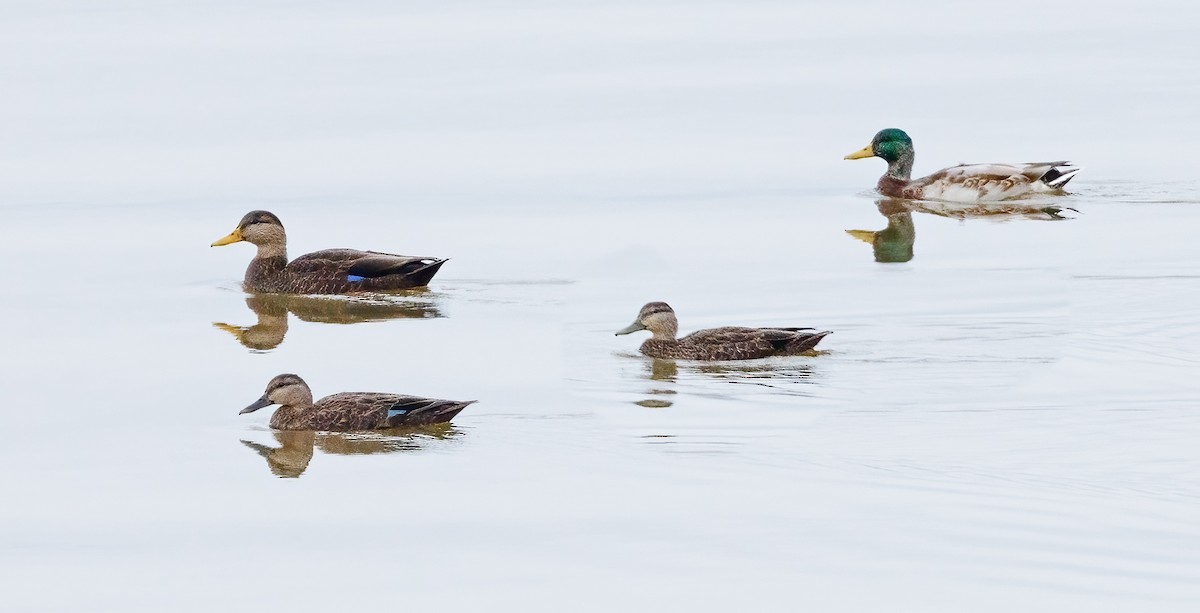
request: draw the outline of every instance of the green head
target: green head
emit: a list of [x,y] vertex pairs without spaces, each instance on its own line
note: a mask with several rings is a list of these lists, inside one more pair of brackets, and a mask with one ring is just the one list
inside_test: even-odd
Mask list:
[[845,156],[845,159],[860,159],[870,157],[879,157],[890,163],[898,161],[904,157],[913,153],[913,144],[911,138],[902,130],[894,128],[889,128],[879,131],[873,138],[871,144],[858,151]]
[[911,155],[913,148],[912,139],[901,129],[890,128],[882,130],[874,136],[871,145],[875,155],[889,162],[897,161],[906,154]]
[[860,159],[872,157],[880,157],[889,163],[888,175],[905,180],[909,179],[914,158],[914,152],[912,140],[903,130],[892,128],[879,131],[872,140],[871,144],[862,149],[845,156],[845,159]]

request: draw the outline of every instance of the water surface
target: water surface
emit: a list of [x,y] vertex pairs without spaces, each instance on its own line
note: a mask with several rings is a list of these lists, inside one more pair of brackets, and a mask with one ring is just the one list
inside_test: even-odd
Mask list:
[[[77,6],[14,2],[0,29],[8,134],[0,140],[4,355],[3,414],[13,435],[2,448],[0,563],[14,610],[297,610],[393,606],[462,610],[1190,611],[1200,602],[1200,417],[1197,412],[1200,191],[1189,154],[1197,141],[1194,12],[1183,3],[1113,9],[1067,3],[1059,20],[1031,2],[998,11],[946,3],[642,3],[605,6],[531,2],[397,7],[369,2]],[[251,247],[208,248],[252,208],[272,209],[288,227],[291,255],[337,246],[452,257],[428,291],[354,302],[248,297],[238,287]],[[1071,157],[1086,167],[1056,213],[894,205],[869,193],[883,163],[840,160],[890,124],[915,136],[918,173],[958,162]],[[302,374],[318,395],[361,389],[479,400],[444,430],[383,435],[273,434],[266,413],[237,415],[281,371]],[[814,357],[711,364],[653,361],[637,354],[638,336],[613,337],[651,299],[671,302],[685,331],[720,325],[809,325],[834,331]]]

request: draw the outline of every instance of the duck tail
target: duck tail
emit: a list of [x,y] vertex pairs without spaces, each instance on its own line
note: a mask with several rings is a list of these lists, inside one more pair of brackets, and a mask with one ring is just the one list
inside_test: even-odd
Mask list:
[[1061,190],[1066,186],[1082,168],[1073,165],[1069,162],[1063,161],[1051,163],[1049,169],[1038,180],[1054,190]]
[[471,404],[479,402],[475,400],[469,401],[460,401],[451,403],[447,406],[438,408],[432,423],[439,423],[448,422],[460,413],[464,409]]
[[810,334],[800,335],[794,340],[789,343],[788,348],[789,353],[800,353],[814,349],[818,345],[821,340],[832,333],[832,331],[821,331]]
[[[393,427],[423,425],[449,422],[464,409],[477,401],[459,401],[424,399],[417,399],[404,405],[398,405],[390,410],[387,417],[387,426]],[[396,408],[401,406],[417,408],[406,409]]]
[[406,276],[418,287],[427,285],[440,269],[440,268],[449,258],[437,259],[426,265],[413,271]]

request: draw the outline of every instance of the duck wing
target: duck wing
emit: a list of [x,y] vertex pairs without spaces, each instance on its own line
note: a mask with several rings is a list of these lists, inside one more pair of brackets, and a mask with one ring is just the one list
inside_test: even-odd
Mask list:
[[347,274],[370,278],[375,278],[393,275],[411,275],[416,274],[432,266],[446,261],[442,259],[422,256],[405,256],[368,251],[362,253],[350,263]]
[[352,392],[336,394],[323,398],[310,410],[312,430],[341,431],[368,430],[405,426],[421,425],[448,421],[464,408],[476,401],[455,401],[393,394]]
[[785,328],[722,327],[697,331],[680,339],[679,343],[691,345],[697,349],[697,353],[707,359],[750,359],[785,354],[799,354],[813,349],[823,338],[832,333],[827,331],[816,332],[814,328],[789,327]]
[[394,396],[395,400],[387,407],[387,427],[409,426],[448,422],[466,407],[477,401],[459,401],[411,396]]
[[993,202],[1023,197],[1035,192],[1050,193],[1062,193],[1062,189],[1080,169],[1065,161],[1022,164],[989,163],[985,164],[965,164],[944,169],[926,177],[914,180],[908,186],[918,191],[922,199],[972,203],[979,202]]
[[785,329],[737,327],[721,327],[696,331],[678,340],[680,344],[693,346],[700,359],[722,360],[733,359],[753,359],[777,354],[784,348],[793,333]]
[[311,253],[298,257],[287,265],[287,271],[296,277],[318,281],[338,282],[362,285],[358,287],[348,287],[346,291],[357,289],[398,289],[406,287],[417,287],[426,285],[446,260],[423,256],[406,256],[378,252],[347,249],[330,249]]

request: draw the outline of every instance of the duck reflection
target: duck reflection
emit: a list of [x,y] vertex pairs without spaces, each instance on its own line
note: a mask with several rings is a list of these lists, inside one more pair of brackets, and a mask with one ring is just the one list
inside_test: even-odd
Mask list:
[[[646,377],[652,381],[667,383],[674,383],[678,375],[678,366],[675,360],[654,358],[648,361]],[[653,388],[645,391],[653,397],[633,402],[635,404],[647,408],[666,408],[673,405],[673,401],[668,397],[677,393],[674,389],[660,388]]]
[[806,381],[813,378],[814,372],[810,365],[802,364],[783,365],[776,363],[766,364],[700,364],[696,366],[696,371],[714,378],[728,380],[739,383],[752,383],[759,381],[775,380],[780,381]]
[[859,230],[847,230],[846,232],[855,238],[872,245],[875,261],[887,263],[909,262],[914,257],[915,230],[911,210],[908,205],[909,201],[894,199],[882,199],[875,202],[879,210],[887,220],[887,227],[879,231]]
[[314,456],[314,449],[319,449],[326,454],[343,455],[369,455],[419,451],[435,440],[446,440],[462,434],[452,426],[443,425],[418,428],[351,433],[299,431],[273,431],[274,438],[281,446],[275,447],[246,440],[240,442],[266,459],[269,470],[278,477],[297,478],[303,474]]
[[416,290],[404,294],[405,302],[382,297],[372,298],[350,297],[327,297],[272,294],[256,294],[246,297],[246,304],[257,316],[257,322],[250,326],[239,326],[214,321],[214,327],[230,332],[246,348],[263,351],[274,349],[282,343],[287,333],[289,312],[302,321],[318,323],[348,324],[406,318],[435,318],[443,316],[427,290]]
[[887,220],[887,226],[881,230],[846,230],[847,234],[872,246],[875,260],[882,263],[899,263],[911,261],[914,256],[915,228],[912,216],[914,212],[958,219],[985,218],[998,219],[1018,217],[1022,218],[1046,220],[1062,220],[1069,219],[1063,212],[1077,210],[1067,207],[1042,205],[1030,202],[1004,202],[985,204],[965,204],[884,198],[876,200],[877,209]]
[[651,380],[660,381],[674,382],[678,374],[678,366],[675,360],[653,358],[648,365],[649,371],[648,376]]
[[[756,363],[736,362],[681,362],[665,359],[652,359],[647,364],[645,377],[654,382],[674,384],[695,374],[697,378],[722,381],[740,385],[754,385],[784,390],[797,384],[806,385],[815,383],[815,372],[809,364],[787,364],[774,360]],[[651,397],[633,403],[646,408],[664,408],[672,406],[674,402],[668,398],[678,393],[675,389],[663,386],[650,388],[644,392]]]

